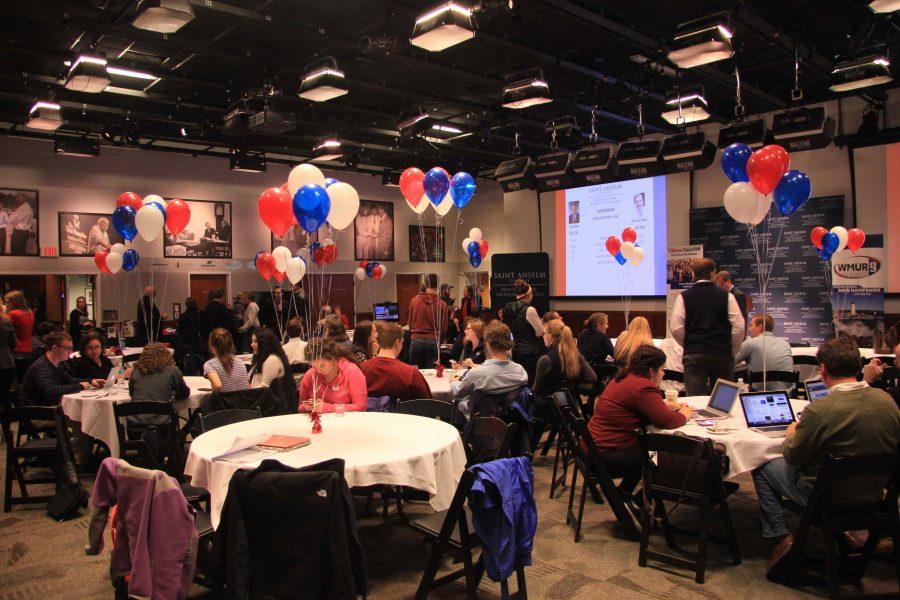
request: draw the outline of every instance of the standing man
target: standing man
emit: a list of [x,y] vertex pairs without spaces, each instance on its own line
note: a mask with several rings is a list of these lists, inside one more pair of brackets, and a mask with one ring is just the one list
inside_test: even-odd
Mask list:
[[409,328],[411,333],[410,356],[410,363],[421,369],[435,367],[438,359],[439,341],[447,327],[449,319],[449,310],[445,302],[438,297],[438,275],[430,272],[425,278],[425,291],[420,293],[411,300],[409,310]]
[[241,325],[238,330],[242,337],[242,345],[241,343],[242,352],[248,352],[250,348],[250,343],[255,330],[260,327],[260,321],[259,317],[260,307],[253,298],[250,292],[243,292],[239,297],[242,303],[245,307],[243,314],[243,320]]
[[162,328],[162,316],[154,301],[156,290],[153,285],[145,286],[144,293],[137,306],[136,313],[136,325],[135,344],[142,347],[151,341],[158,341],[160,337]]
[[742,316],[746,322],[748,311],[748,300],[746,295],[734,285],[733,279],[728,271],[720,271],[716,276],[716,285],[720,288],[732,294],[736,300]]
[[200,349],[202,353],[206,353],[210,333],[217,328],[222,328],[227,330],[234,337],[236,333],[234,314],[226,305],[225,296],[225,289],[221,288],[217,288],[210,291],[208,295],[208,301],[200,317]]
[[734,356],[741,346],[745,324],[735,297],[713,283],[716,265],[710,258],[695,259],[692,267],[694,279],[694,285],[677,297],[673,309],[670,325],[671,334],[684,350],[683,358],[685,387],[688,396],[709,395],[713,384],[718,378],[733,379]]
[[[747,362],[748,372],[757,373],[765,371],[793,371],[793,361],[791,349],[789,342],[773,335],[774,325],[774,320],[769,314],[759,314],[752,317],[749,326],[749,332],[750,338],[744,341],[735,359],[736,363]],[[789,382],[771,381],[765,387],[765,391],[791,391],[793,387]],[[761,390],[763,386],[759,384],[752,387]]]

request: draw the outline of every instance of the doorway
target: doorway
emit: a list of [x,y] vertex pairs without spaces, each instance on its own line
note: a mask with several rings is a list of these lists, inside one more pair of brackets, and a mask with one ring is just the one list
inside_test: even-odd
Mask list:
[[221,288],[226,290],[226,302],[230,299],[230,274],[189,274],[189,284],[190,296],[197,300],[198,309],[202,310],[206,307],[208,296],[210,291]]
[[322,305],[327,304],[333,307],[339,306],[343,314],[346,315],[351,326],[355,326],[356,321],[355,304],[355,282],[353,274],[343,274],[336,273],[327,275],[309,274],[303,279],[302,285],[306,291],[306,300],[312,315],[318,315]]
[[400,314],[400,324],[405,326],[408,322],[408,313],[411,300],[419,293],[422,280],[422,275],[418,274],[396,274],[396,288]]

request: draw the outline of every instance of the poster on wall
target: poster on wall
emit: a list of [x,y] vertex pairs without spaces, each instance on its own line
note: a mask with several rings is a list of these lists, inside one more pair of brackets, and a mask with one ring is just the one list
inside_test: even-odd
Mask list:
[[111,226],[110,215],[101,213],[73,212],[58,212],[58,221],[59,256],[92,256],[98,252],[109,250],[110,246],[117,243],[124,243],[121,235]]
[[190,222],[176,237],[165,231],[164,257],[199,258],[232,258],[232,207],[230,202],[195,200],[185,200],[191,211]]
[[836,335],[853,339],[860,347],[873,348],[876,353],[889,353],[895,342],[885,334],[884,302],[885,270],[883,242],[883,235],[871,235],[866,238],[864,246],[855,253],[845,250],[834,254],[832,258],[832,293],[831,297]]
[[[775,321],[775,334],[795,343],[808,343],[816,346],[833,336],[830,290],[827,281],[827,264],[821,261],[809,240],[809,232],[818,225],[830,228],[844,223],[844,197],[840,196],[812,197],[801,209],[787,217],[779,216],[775,207],[770,217],[769,260],[777,253],[769,280],[766,311]],[[718,270],[726,270],[731,273],[736,287],[745,292],[757,311],[761,311],[762,301],[760,296],[755,255],[748,236],[747,226],[737,224],[727,214],[723,207],[691,209],[690,218],[691,244],[702,244],[704,256],[715,260]]]
[[490,288],[491,306],[496,309],[500,309],[509,302],[515,301],[516,297],[513,287],[515,280],[520,278],[524,280],[531,286],[533,294],[532,305],[541,316],[549,310],[550,281],[549,276],[549,254],[542,253],[526,253],[494,254],[491,259],[491,281]]
[[359,211],[354,223],[354,243],[356,260],[370,260],[395,261],[394,240],[394,204],[390,202],[385,202],[361,200]]
[[7,188],[0,188],[0,256],[37,256],[39,252],[39,195],[38,190]]
[[411,262],[445,262],[445,227],[414,225],[409,225],[409,254]]
[[675,300],[682,292],[693,284],[693,273],[692,266],[695,259],[703,257],[703,245],[689,245],[685,246],[670,247],[667,250],[667,296],[666,319],[666,334],[669,335],[669,325]]

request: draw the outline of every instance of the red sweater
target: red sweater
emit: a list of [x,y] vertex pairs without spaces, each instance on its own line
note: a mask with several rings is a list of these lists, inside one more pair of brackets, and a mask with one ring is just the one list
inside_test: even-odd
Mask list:
[[596,400],[594,413],[587,426],[600,452],[630,447],[638,442],[634,430],[650,425],[664,429],[675,429],[685,424],[686,418],[681,414],[670,409],[664,400],[663,392],[646,378],[630,374],[620,381],[611,381]]
[[421,292],[410,301],[409,314],[409,328],[412,339],[437,339],[443,335],[447,328],[449,317],[449,311],[445,302],[439,299],[437,294]]
[[32,339],[34,324],[34,313],[30,310],[13,309],[7,313],[15,331],[16,341],[15,352],[27,353],[33,351]]
[[365,377],[369,396],[373,397],[388,396],[395,399],[404,400],[433,398],[430,389],[422,374],[416,368],[396,359],[381,357],[374,357],[359,365]]

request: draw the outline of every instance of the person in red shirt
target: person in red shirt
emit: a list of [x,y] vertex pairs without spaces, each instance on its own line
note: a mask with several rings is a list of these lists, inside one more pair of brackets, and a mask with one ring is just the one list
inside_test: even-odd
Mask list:
[[436,274],[430,272],[425,278],[425,291],[421,292],[411,300],[409,310],[409,327],[411,335],[410,352],[410,363],[421,369],[435,367],[439,355],[438,344],[447,328],[449,319],[449,310],[445,302],[437,296],[438,278]]
[[17,355],[29,355],[33,352],[32,338],[35,319],[34,314],[29,308],[24,295],[20,290],[12,290],[5,295],[4,300],[7,307],[7,315],[14,328],[16,340],[16,345],[14,351]]
[[377,332],[378,346],[379,350],[377,355],[361,364],[360,368],[365,376],[369,397],[389,396],[393,399],[405,400],[433,398],[430,389],[422,374],[415,368],[397,359],[401,352],[403,344],[403,330],[397,323],[376,321],[375,325]]
[[310,341],[306,349],[306,355],[312,367],[305,374],[301,382],[299,394],[300,403],[298,412],[311,412],[314,401],[317,413],[335,412],[335,405],[343,403],[346,412],[367,410],[367,395],[365,378],[353,360],[349,350],[329,339],[316,338]]
[[634,432],[638,428],[652,426],[663,429],[675,429],[685,424],[693,413],[689,405],[678,403],[667,403],[659,386],[664,374],[665,353],[651,345],[643,345],[634,350],[627,365],[606,387],[596,401],[593,415],[588,424],[591,435],[613,478],[622,478],[619,488],[628,498],[641,478],[643,457]]

